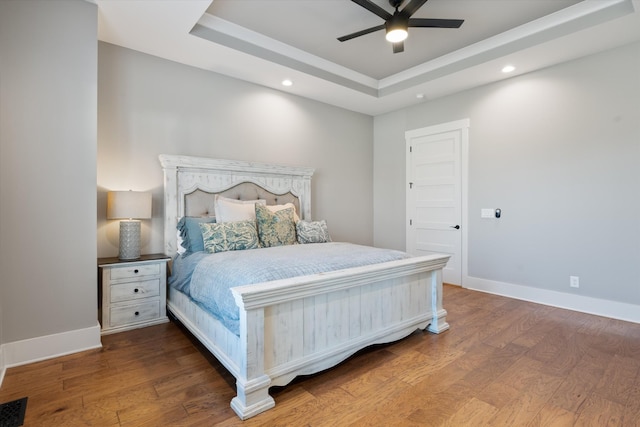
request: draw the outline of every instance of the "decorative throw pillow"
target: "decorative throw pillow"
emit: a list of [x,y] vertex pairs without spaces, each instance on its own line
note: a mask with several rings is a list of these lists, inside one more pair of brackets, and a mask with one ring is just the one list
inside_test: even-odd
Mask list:
[[238,200],[226,198],[219,195],[215,195],[214,200],[214,205],[215,215],[217,222],[231,222],[249,220],[255,220],[255,205],[260,204],[265,205],[267,200]]
[[272,212],[266,207],[256,203],[255,207],[257,228],[261,247],[267,247],[289,245],[296,243],[296,232],[295,223],[293,219],[294,210],[290,208],[283,209],[276,212]]
[[253,249],[259,248],[259,243],[254,220],[218,223],[206,223],[200,224],[204,245],[204,249],[209,253],[213,253],[229,251]]
[[184,255],[187,251],[187,245],[184,241],[179,230],[177,231],[176,242],[176,252],[180,255]]
[[317,221],[306,221],[302,220],[296,223],[297,239],[300,244],[313,243],[320,243],[331,242],[331,240],[325,220]]
[[186,256],[187,255],[194,252],[204,251],[204,245],[201,230],[199,226],[200,223],[215,223],[216,219],[212,217],[182,217],[177,224],[178,236],[178,245],[177,252]]
[[289,202],[283,205],[266,205],[267,208],[272,212],[277,212],[281,210],[289,208],[293,209],[294,222],[298,222],[300,219],[298,215],[295,210],[295,206],[294,204]]

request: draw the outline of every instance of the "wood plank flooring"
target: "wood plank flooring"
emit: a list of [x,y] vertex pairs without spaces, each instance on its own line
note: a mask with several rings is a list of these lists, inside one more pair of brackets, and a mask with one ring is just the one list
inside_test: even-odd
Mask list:
[[240,422],[228,405],[235,392],[234,378],[178,325],[171,323],[103,337],[103,348],[9,369],[0,392],[0,403],[28,396],[26,426],[288,426],[640,426],[640,325],[634,324],[471,291],[446,285],[444,303],[452,329],[440,335],[419,331],[396,343],[372,347],[323,373],[298,379],[287,386],[271,390],[277,407],[246,421]]

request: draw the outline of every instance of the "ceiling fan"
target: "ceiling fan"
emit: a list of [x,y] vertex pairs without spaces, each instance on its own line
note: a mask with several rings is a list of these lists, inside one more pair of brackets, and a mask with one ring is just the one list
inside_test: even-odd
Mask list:
[[386,39],[393,43],[393,53],[399,53],[404,51],[404,41],[408,34],[408,27],[459,28],[465,20],[457,19],[444,19],[410,18],[427,0],[412,0],[400,11],[398,10],[404,0],[389,0],[390,5],[395,9],[395,13],[391,14],[381,7],[369,0],[350,0],[359,5],[385,20],[384,24],[373,27],[343,36],[337,39],[342,42],[383,29],[386,29]]

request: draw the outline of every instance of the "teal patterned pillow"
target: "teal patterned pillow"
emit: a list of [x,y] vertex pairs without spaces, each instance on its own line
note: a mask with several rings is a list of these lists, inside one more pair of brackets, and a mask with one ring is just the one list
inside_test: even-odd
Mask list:
[[296,229],[294,219],[294,208],[289,208],[283,209],[276,212],[271,212],[267,207],[257,204],[255,205],[257,229],[261,247],[267,247],[289,245],[296,243]]
[[204,245],[204,250],[209,253],[251,249],[259,248],[259,245],[255,222],[251,220],[220,223],[200,223]]
[[296,229],[299,243],[303,244],[310,243],[320,243],[331,242],[331,240],[325,220],[317,221],[305,221],[301,220],[296,225]]

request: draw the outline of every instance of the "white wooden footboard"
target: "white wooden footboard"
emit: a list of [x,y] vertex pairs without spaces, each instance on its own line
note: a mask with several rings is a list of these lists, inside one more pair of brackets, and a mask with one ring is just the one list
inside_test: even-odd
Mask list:
[[237,396],[231,401],[231,406],[241,419],[249,418],[274,406],[274,401],[267,391],[270,386],[286,384],[298,375],[311,374],[334,366],[359,350],[374,344],[395,341],[408,335],[419,328],[439,333],[447,329],[446,312],[442,306],[442,270],[450,257],[443,255],[432,255],[321,274],[232,288],[233,293],[240,310],[240,335],[237,379]]

